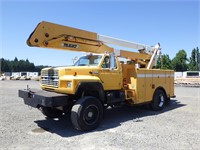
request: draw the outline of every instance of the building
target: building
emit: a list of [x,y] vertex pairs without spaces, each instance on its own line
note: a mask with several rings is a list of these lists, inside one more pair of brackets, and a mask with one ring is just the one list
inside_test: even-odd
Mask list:
[[200,71],[187,71],[183,72],[175,72],[174,75],[175,78],[181,78],[184,77],[182,78],[196,77],[200,77]]
[[23,76],[34,77],[38,77],[39,75],[39,73],[37,72],[12,72],[12,76]]
[[183,72],[174,72],[174,77],[176,78],[183,77]]
[[200,71],[186,71],[184,72],[183,73],[183,77],[187,78],[188,77],[200,77]]

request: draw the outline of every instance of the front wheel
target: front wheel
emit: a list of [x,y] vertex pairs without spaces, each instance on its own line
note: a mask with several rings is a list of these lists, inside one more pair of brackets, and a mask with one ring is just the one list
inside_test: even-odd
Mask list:
[[103,106],[99,99],[98,99],[95,97],[90,96],[86,96],[78,100],[72,108],[71,115],[71,120],[75,128],[79,130],[86,131],[90,131],[96,129],[103,117]]
[[155,91],[151,105],[152,109],[156,111],[161,110],[162,110],[165,104],[166,100],[166,96],[163,90],[158,89],[158,90]]

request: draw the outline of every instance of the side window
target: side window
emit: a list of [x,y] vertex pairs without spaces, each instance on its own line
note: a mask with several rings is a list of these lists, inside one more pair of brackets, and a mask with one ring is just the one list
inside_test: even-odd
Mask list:
[[[108,56],[107,55],[104,59],[104,60],[102,64],[102,68],[110,68],[110,57]],[[117,60],[113,60],[115,61],[114,65],[115,69],[117,68],[116,61]]]
[[110,60],[109,56],[106,56],[104,59],[102,66],[102,68],[109,68],[110,67],[109,63],[110,65],[109,58]]

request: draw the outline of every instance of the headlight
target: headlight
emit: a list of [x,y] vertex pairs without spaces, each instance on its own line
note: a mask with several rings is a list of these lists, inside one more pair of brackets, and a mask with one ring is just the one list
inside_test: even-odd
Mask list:
[[71,88],[72,84],[72,82],[71,81],[67,81],[66,86],[68,87],[66,88]]

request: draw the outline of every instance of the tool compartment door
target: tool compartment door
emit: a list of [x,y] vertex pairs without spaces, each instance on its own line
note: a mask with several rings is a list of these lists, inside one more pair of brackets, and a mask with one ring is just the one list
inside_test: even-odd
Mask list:
[[137,70],[137,87],[136,92],[137,98],[136,103],[140,103],[145,102],[146,90],[145,91],[146,87],[146,83],[145,85],[146,79],[146,75],[144,74],[146,74],[145,70]]
[[145,76],[146,77],[145,80],[146,87],[145,90],[146,95],[145,98],[145,102],[150,101],[152,100],[154,89],[153,81],[153,77],[152,70],[146,70],[145,73],[146,71]]

